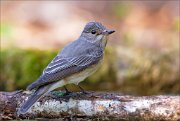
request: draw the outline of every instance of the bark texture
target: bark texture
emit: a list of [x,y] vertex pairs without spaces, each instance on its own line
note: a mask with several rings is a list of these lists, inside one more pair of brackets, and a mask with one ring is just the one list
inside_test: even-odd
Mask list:
[[45,96],[35,103],[33,107],[29,110],[27,114],[17,116],[17,111],[20,105],[26,100],[27,100],[30,93],[25,91],[17,91],[15,92],[0,92],[0,120],[13,119],[39,119],[39,120],[43,119],[76,120],[109,120],[132,121],[180,121],[180,96],[142,96],[142,97],[126,95],[122,95],[118,93],[96,92],[90,92],[87,94],[82,94],[81,92],[71,93],[68,95],[64,95],[64,92],[55,91]]

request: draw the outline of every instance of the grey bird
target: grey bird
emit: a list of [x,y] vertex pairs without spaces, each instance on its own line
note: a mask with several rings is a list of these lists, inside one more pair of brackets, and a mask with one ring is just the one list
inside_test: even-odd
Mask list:
[[18,111],[18,114],[25,114],[32,107],[34,103],[40,99],[43,96],[49,92],[59,87],[63,87],[67,84],[71,84],[72,83],[77,85],[87,77],[94,73],[98,68],[100,65],[102,61],[107,41],[107,36],[116,31],[112,30],[106,29],[107,28],[100,23],[98,22],[90,22],[88,23],[87,23],[82,33],[79,38],[71,43],[64,47],[50,63],[44,70],[41,76],[34,82],[27,87],[27,90],[31,90],[29,91],[35,90],[22,105]]

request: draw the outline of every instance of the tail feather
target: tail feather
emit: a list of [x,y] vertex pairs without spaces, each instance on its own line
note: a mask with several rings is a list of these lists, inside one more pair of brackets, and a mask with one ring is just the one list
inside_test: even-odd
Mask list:
[[42,87],[38,89],[28,98],[28,99],[20,108],[18,112],[18,114],[24,114],[32,107],[34,103],[38,101],[44,94],[47,94],[45,93],[49,90],[48,89],[47,87]]
[[57,88],[60,87],[64,86],[65,84],[64,80],[60,80],[62,81],[59,81],[55,83],[47,84],[49,85],[39,87],[28,99],[20,108],[18,112],[18,115],[23,114],[24,114],[32,107],[35,102],[36,102],[44,95],[48,92]]

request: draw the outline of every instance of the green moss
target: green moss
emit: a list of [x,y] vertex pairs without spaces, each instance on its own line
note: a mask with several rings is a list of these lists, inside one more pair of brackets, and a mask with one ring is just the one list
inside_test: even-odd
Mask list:
[[43,70],[47,65],[54,57],[58,51],[52,52],[47,51],[31,50],[25,50],[13,49],[11,50],[3,50],[0,52],[1,56],[0,61],[1,68],[0,73],[1,71],[0,80],[1,84],[1,89],[9,91],[17,89],[25,89],[26,86],[37,79],[39,77]]
[[65,92],[59,91],[51,91],[53,92],[49,92],[53,95],[60,96],[64,96],[65,94]]

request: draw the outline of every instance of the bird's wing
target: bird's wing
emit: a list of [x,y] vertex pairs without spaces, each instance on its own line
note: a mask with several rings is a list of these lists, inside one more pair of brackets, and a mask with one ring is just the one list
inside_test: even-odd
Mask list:
[[76,57],[64,57],[66,58],[59,56],[55,57],[52,61],[43,72],[43,73],[39,78],[39,79],[30,85],[29,85],[27,89],[30,90],[52,83],[58,81],[71,75],[81,71],[92,65],[97,63],[101,58],[103,56],[103,52],[101,51],[90,54],[78,56]]

